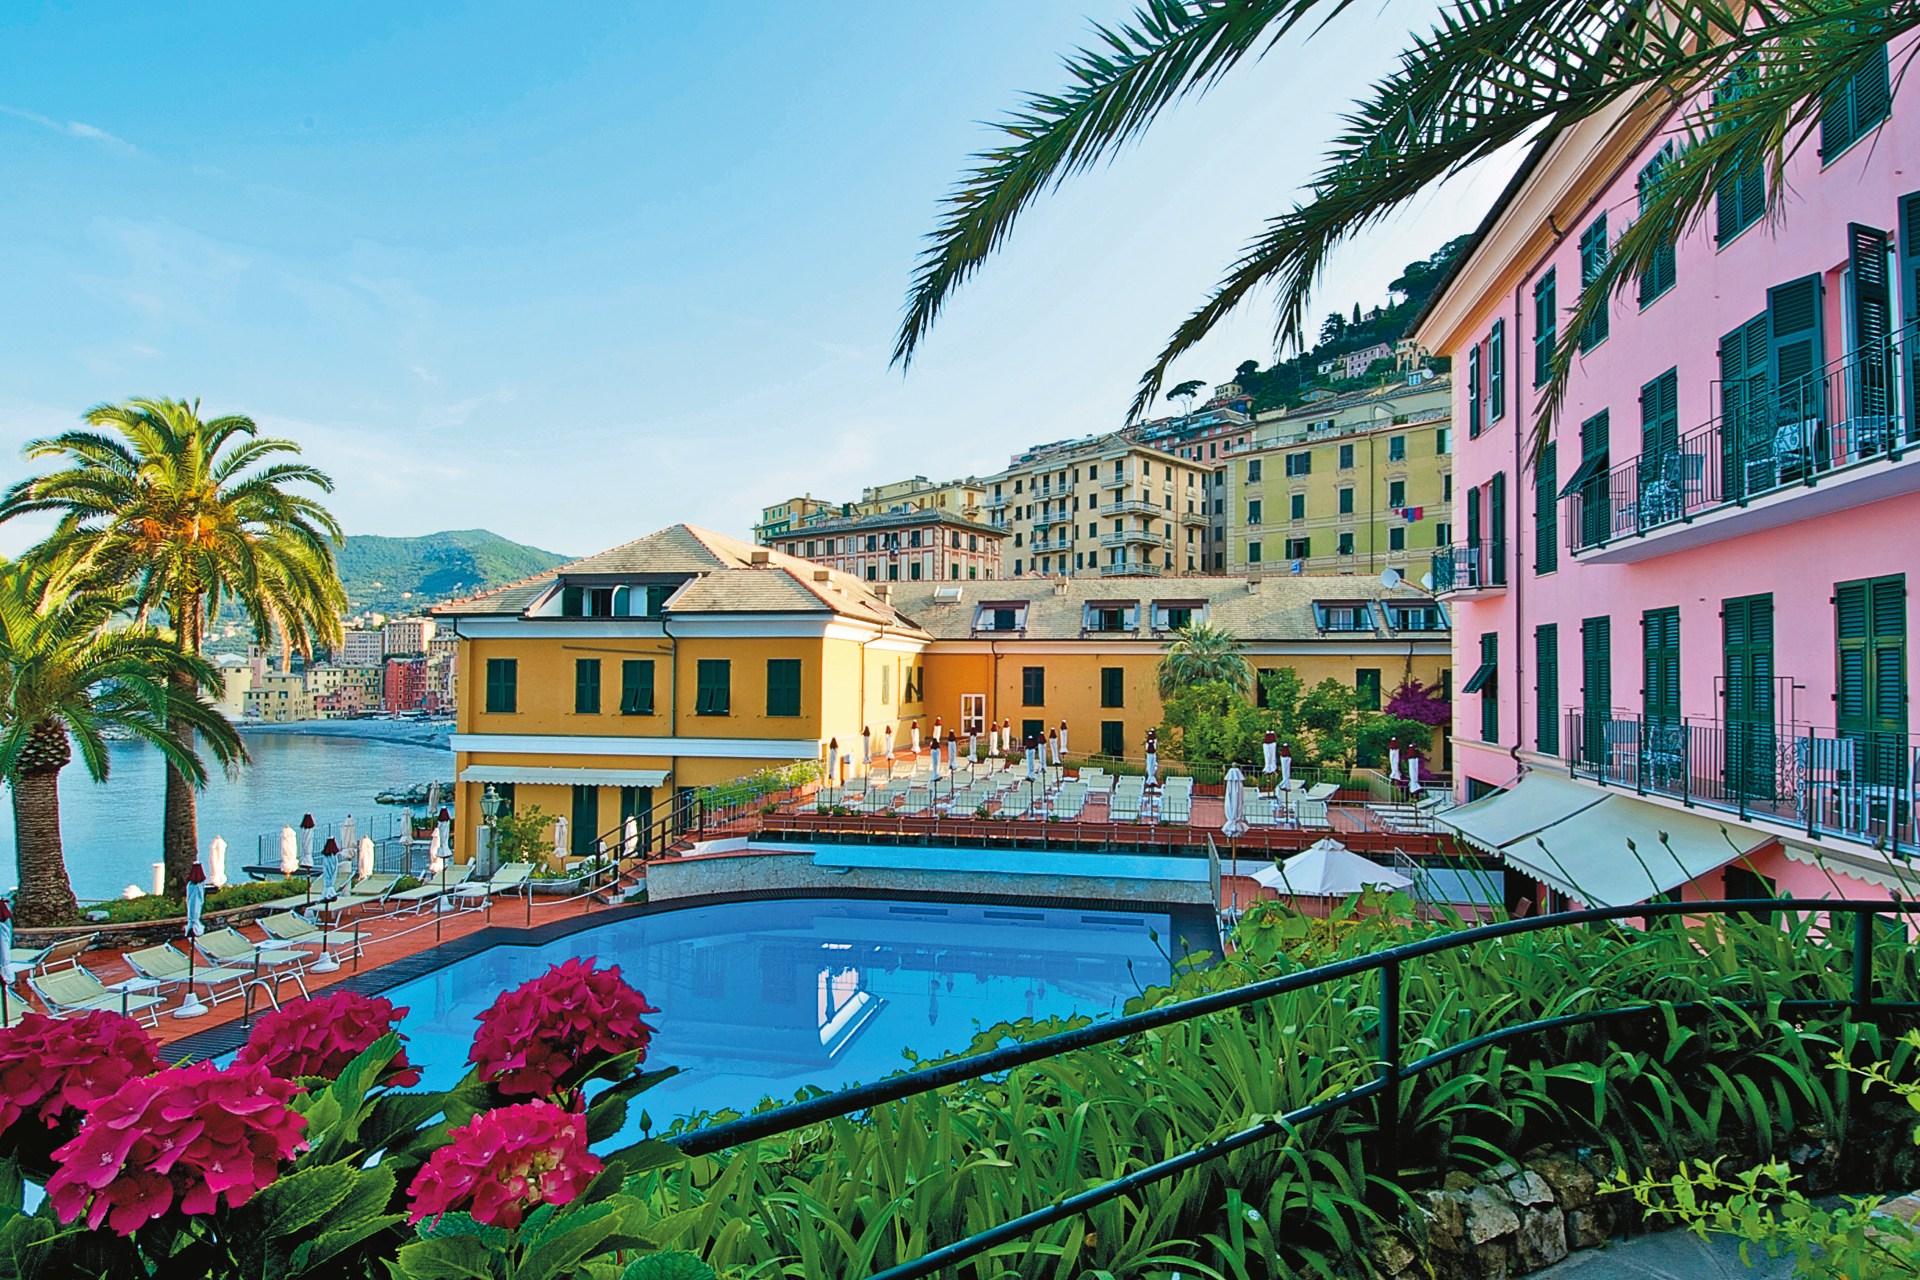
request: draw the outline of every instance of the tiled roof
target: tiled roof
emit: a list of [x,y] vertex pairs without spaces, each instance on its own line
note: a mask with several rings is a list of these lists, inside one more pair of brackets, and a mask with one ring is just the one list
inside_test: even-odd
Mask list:
[[[1389,591],[1373,578],[1345,575],[1272,576],[1250,580],[1240,577],[1132,578],[1107,580],[1028,578],[990,581],[895,583],[892,604],[937,639],[974,638],[977,610],[983,604],[1026,603],[1027,611],[1021,639],[1081,639],[1087,604],[1139,604],[1140,629],[1130,637],[1161,645],[1165,636],[1152,633],[1150,610],[1154,603],[1206,603],[1208,621],[1248,643],[1421,637],[1445,643],[1448,632],[1321,632],[1312,604],[1386,599],[1414,605],[1429,603],[1426,597],[1404,586]],[[1130,636],[1103,631],[1102,639],[1126,639]]]
[[678,524],[488,593],[439,605],[431,611],[437,616],[519,616],[558,580],[578,577],[685,576],[691,579],[666,602],[666,615],[726,613],[833,613],[879,625],[912,627],[854,576],[695,526]]

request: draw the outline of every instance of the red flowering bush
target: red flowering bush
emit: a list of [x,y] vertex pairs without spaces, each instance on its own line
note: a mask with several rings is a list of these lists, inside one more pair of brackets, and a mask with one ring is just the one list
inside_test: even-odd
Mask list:
[[562,1205],[576,1198],[602,1169],[602,1162],[589,1151],[585,1116],[549,1102],[533,1100],[484,1112],[450,1133],[447,1143],[434,1151],[411,1184],[411,1223],[463,1208],[479,1222],[508,1230],[519,1226],[527,1211],[542,1204]]
[[14,1028],[0,1032],[0,1133],[9,1129],[27,1113],[35,1113],[48,1129],[83,1113],[133,1079],[158,1071],[163,1067],[151,1035],[135,1021],[112,1012],[96,1011],[59,1019],[28,1012]]
[[642,1062],[653,1030],[640,1016],[660,1012],[649,1005],[643,995],[622,980],[617,965],[600,971],[587,959],[573,958],[498,998],[478,1019],[481,1025],[470,1050],[469,1061],[480,1068],[480,1077],[508,1096],[551,1097],[579,1083],[589,1071],[616,1056],[639,1050]]
[[[234,1059],[235,1065],[262,1065],[279,1079],[290,1080],[305,1077],[336,1078],[362,1051],[389,1032],[406,1013],[384,998],[343,991],[295,1003],[263,1016]],[[421,1072],[408,1062],[404,1047],[390,1063],[382,1083],[404,1087],[418,1084]]]
[[306,1119],[287,1105],[298,1091],[260,1065],[220,1068],[205,1061],[130,1081],[90,1109],[77,1136],[54,1152],[57,1167],[45,1190],[61,1222],[72,1222],[85,1215],[88,1227],[127,1235],[173,1209],[191,1215],[242,1205],[279,1175],[282,1164],[299,1150]]

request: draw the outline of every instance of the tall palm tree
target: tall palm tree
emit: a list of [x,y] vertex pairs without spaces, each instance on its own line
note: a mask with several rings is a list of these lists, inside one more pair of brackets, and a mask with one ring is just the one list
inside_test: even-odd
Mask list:
[[1242,652],[1239,639],[1221,627],[1206,622],[1191,622],[1173,633],[1158,669],[1159,688],[1162,698],[1170,697],[1181,688],[1199,683],[1223,682],[1243,695],[1252,684],[1251,670]]
[[201,697],[219,678],[205,659],[182,653],[169,639],[143,627],[107,630],[119,602],[109,596],[70,593],[44,571],[16,564],[0,567],[0,778],[10,787],[16,832],[18,875],[17,917],[27,927],[69,922],[77,913],[61,840],[58,775],[72,758],[74,745],[96,783],[108,777],[107,731],[127,733],[160,749],[169,765],[200,784],[207,774],[189,735],[198,733],[219,761],[241,760],[245,752],[234,729]]
[[[1674,6],[1630,0],[1455,0],[1426,35],[1411,35],[1398,68],[1356,101],[1300,203],[1271,217],[1205,301],[1177,328],[1141,379],[1132,411],[1144,414],[1172,363],[1258,289],[1271,286],[1277,296],[1276,344],[1305,346],[1310,293],[1331,251],[1444,181],[1520,142],[1544,145],[1569,125],[1616,107],[1680,112],[1674,127],[1684,144],[1566,325],[1575,333],[1710,209],[1716,188],[1758,168],[1767,173],[1769,210],[1776,213],[1785,159],[1808,142],[1822,107],[1879,58],[1889,38],[1920,25],[1920,0],[1710,0]],[[981,153],[945,201],[917,266],[893,358],[906,364],[956,290],[1005,242],[1020,214],[1042,194],[1114,154],[1179,100],[1204,92],[1244,61],[1286,46],[1292,53],[1326,22],[1374,20],[1345,0],[1144,0],[1128,24],[1097,28],[1095,43],[1067,59],[1067,88],[1033,96],[998,126],[1005,139]],[[1536,430],[1544,426],[1559,403],[1574,345],[1567,343]]]
[[[224,606],[231,605],[246,617],[259,641],[306,654],[339,638],[346,599],[334,560],[341,529],[328,510],[302,487],[332,492],[330,477],[306,463],[275,459],[301,452],[292,441],[260,437],[254,421],[238,414],[202,420],[197,402],[139,399],[94,407],[85,416],[91,427],[27,444],[29,459],[58,459],[64,469],[18,482],[0,498],[0,522],[27,513],[55,513],[56,529],[29,557],[43,563],[60,564],[98,585],[125,589],[141,621],[161,610],[180,651],[198,659]],[[198,848],[195,778],[170,758],[167,776],[163,841],[168,891],[181,892]],[[182,699],[191,691],[192,680],[184,670],[172,676]],[[187,720],[178,729],[190,751],[198,724]]]

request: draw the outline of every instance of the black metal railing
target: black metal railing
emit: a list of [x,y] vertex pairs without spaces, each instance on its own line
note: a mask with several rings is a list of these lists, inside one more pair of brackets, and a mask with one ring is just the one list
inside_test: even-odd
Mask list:
[[[1873,967],[1878,918],[1920,913],[1920,903],[1895,900],[1746,899],[1715,902],[1655,902],[1512,919],[1442,934],[1381,951],[1091,1024],[1028,1042],[1014,1044],[666,1138],[687,1155],[705,1155],[1073,1052],[1354,976],[1379,972],[1381,994],[1376,1008],[1348,1007],[1348,1016],[1378,1015],[1373,1078],[1310,1105],[1262,1121],[872,1274],[868,1280],[912,1280],[930,1275],[1147,1186],[1264,1141],[1284,1136],[1313,1119],[1372,1100],[1378,1136],[1368,1149],[1372,1176],[1391,1179],[1400,1173],[1399,1148],[1406,1104],[1402,1084],[1474,1052],[1546,1031],[1669,1011],[1744,1008],[1808,1012],[1843,1011],[1858,1020],[1876,1012],[1920,1014],[1920,1003],[1875,1000]],[[1657,1003],[1642,1002],[1515,1023],[1406,1060],[1402,1032],[1402,967],[1406,962],[1491,940],[1553,928],[1665,916],[1764,915],[1799,911],[1828,918],[1828,936],[1851,940],[1833,953],[1851,975],[1846,999],[1752,1000],[1719,999]],[[1841,917],[1851,917],[1851,929],[1841,928]]]
[[1569,710],[1563,747],[1571,775],[1736,814],[1798,827],[1811,836],[1838,836],[1910,857],[1920,845],[1920,816],[1913,801],[1914,766],[1920,735],[1872,731],[1847,732],[1803,725],[1655,717],[1614,710],[1602,716]]
[[1504,587],[1507,581],[1505,540],[1474,543],[1438,551],[1433,556],[1434,593],[1438,594],[1454,591],[1472,591]]
[[1562,501],[1569,548],[1578,553],[1677,524],[1775,492],[1818,484],[1824,478],[1874,461],[1897,461],[1920,440],[1920,416],[1913,413],[1912,363],[1920,354],[1920,321],[1775,389],[1767,374],[1720,384],[1721,412],[1703,426],[1663,447],[1648,449],[1582,485]]

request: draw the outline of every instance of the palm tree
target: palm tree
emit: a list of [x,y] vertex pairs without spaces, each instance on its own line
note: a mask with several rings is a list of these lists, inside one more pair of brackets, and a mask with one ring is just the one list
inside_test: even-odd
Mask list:
[[1173,633],[1158,669],[1159,688],[1162,698],[1170,697],[1181,688],[1201,683],[1222,682],[1243,695],[1252,683],[1250,667],[1242,653],[1239,639],[1223,628],[1204,622],[1191,622]]
[[160,749],[170,766],[199,784],[207,774],[189,736],[197,732],[222,762],[240,760],[245,753],[235,731],[200,695],[219,679],[205,659],[182,653],[169,639],[141,626],[108,631],[119,601],[98,594],[69,594],[44,571],[16,564],[0,567],[0,777],[11,789],[16,834],[18,879],[17,916],[23,926],[56,925],[75,918],[77,905],[66,869],[60,829],[58,774],[71,760],[75,743],[87,771],[99,783],[109,772],[106,732],[127,733]]
[[[1678,104],[1682,146],[1566,324],[1576,334],[1683,232],[1708,214],[1717,187],[1761,169],[1767,176],[1769,210],[1777,214],[1785,160],[1808,141],[1821,109],[1880,58],[1889,39],[1920,25],[1920,0],[1716,0],[1673,6],[1611,0],[1458,0],[1426,35],[1411,36],[1398,67],[1355,102],[1301,203],[1270,218],[1209,296],[1175,331],[1140,381],[1133,412],[1144,413],[1171,365],[1253,292],[1268,285],[1277,296],[1276,339],[1281,347],[1305,346],[1309,294],[1332,251],[1450,178],[1520,142],[1544,146],[1569,125],[1616,107],[1656,113]],[[1008,237],[1017,218],[1040,194],[1117,153],[1177,101],[1203,92],[1242,63],[1340,18],[1371,20],[1346,0],[1145,0],[1128,24],[1098,28],[1096,44],[1069,57],[1067,88],[1033,97],[998,126],[1005,139],[981,153],[945,201],[915,271],[893,359],[907,364],[954,293]],[[1566,343],[1535,431],[1544,428],[1559,403],[1575,344]]]
[[[58,458],[65,468],[18,482],[0,498],[0,521],[31,512],[57,515],[55,531],[29,555],[39,563],[61,565],[99,588],[124,590],[141,621],[160,609],[181,652],[198,659],[224,605],[233,605],[247,618],[260,641],[309,655],[315,645],[338,641],[345,601],[333,550],[342,537],[336,520],[315,497],[296,491],[301,485],[331,493],[331,478],[308,464],[274,459],[301,452],[292,441],[259,437],[253,420],[236,414],[202,421],[198,402],[140,399],[97,406],[85,415],[91,428],[32,442],[24,449],[28,459]],[[163,842],[168,892],[180,893],[198,850],[195,778],[170,758],[167,777]],[[183,669],[172,676],[182,700],[192,691],[192,679]],[[180,724],[181,743],[191,751],[197,723]]]

